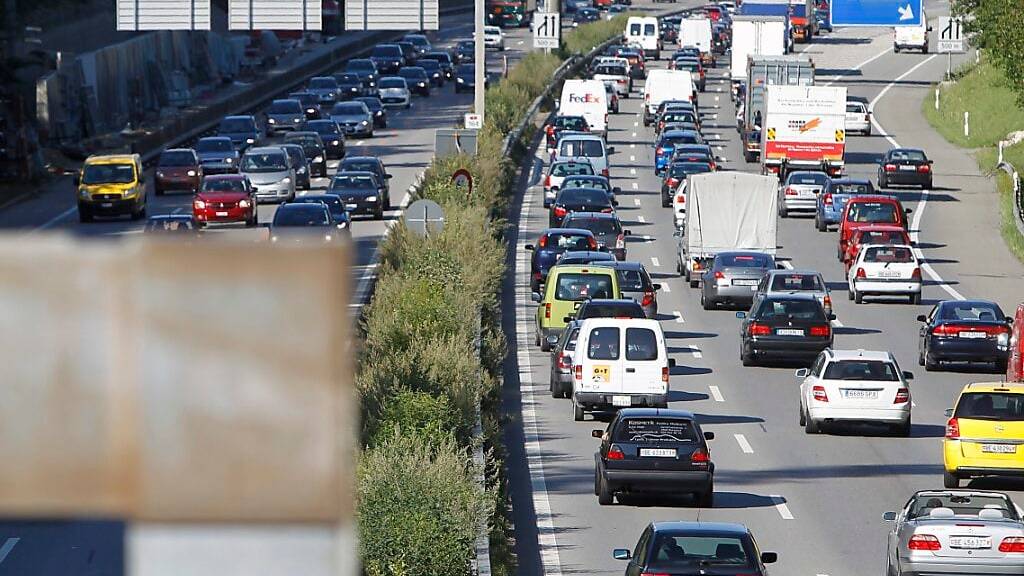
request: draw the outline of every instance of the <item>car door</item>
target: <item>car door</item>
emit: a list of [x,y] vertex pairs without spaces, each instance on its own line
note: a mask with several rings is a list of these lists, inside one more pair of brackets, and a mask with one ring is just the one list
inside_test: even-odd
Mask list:
[[940,305],[934,305],[926,317],[926,321],[921,323],[919,330],[919,355],[923,358],[930,333],[933,327],[933,323]]
[[586,392],[597,392],[611,394],[622,392],[623,329],[615,321],[598,321],[590,323],[586,330],[586,341],[579,341],[586,346],[579,351],[581,359],[580,390]]
[[667,360],[664,356],[664,339],[658,326],[644,322],[634,326],[626,326],[621,335],[624,353],[624,359],[622,363],[622,388],[628,392],[651,394],[660,394],[666,392],[667,382],[663,375],[663,368],[667,368]]

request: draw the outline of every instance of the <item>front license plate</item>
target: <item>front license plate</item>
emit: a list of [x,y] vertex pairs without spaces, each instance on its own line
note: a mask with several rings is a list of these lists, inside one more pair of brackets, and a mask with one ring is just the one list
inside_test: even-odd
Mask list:
[[612,396],[612,405],[619,407],[627,407],[631,406],[631,396]]
[[983,453],[1010,454],[1016,454],[1016,445],[1008,444],[982,444],[981,448]]
[[663,458],[667,457],[671,458],[676,456],[676,451],[672,449],[641,448],[638,454],[642,457],[658,457]]
[[755,279],[734,279],[731,283],[735,286],[752,286],[756,287],[759,281]]
[[850,399],[877,399],[879,393],[875,390],[847,389],[843,389],[843,393],[844,397]]
[[777,335],[788,336],[804,336],[804,331],[800,329],[777,329],[776,332]]
[[354,210],[359,206],[356,204],[345,204],[345,208],[348,210]]
[[215,213],[217,217],[226,217],[228,216],[228,212],[223,212],[219,211]]
[[111,208],[113,207],[113,203],[107,202],[105,203],[101,203],[101,207],[104,208]]
[[949,540],[951,548],[974,549],[987,549],[992,547],[991,537],[958,536],[951,536]]
[[916,171],[916,166],[908,165],[903,165],[898,168],[902,171]]
[[982,339],[986,337],[986,333],[978,331],[961,331],[957,334],[959,338],[974,339]]

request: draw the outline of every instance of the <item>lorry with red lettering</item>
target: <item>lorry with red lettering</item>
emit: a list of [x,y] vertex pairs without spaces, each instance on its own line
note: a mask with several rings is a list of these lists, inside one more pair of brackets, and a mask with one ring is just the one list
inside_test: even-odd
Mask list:
[[820,170],[832,177],[840,177],[844,165],[845,141],[846,87],[837,87],[770,84],[765,86],[764,117],[761,132],[761,156],[762,174],[777,174],[783,180],[789,172],[797,170]]

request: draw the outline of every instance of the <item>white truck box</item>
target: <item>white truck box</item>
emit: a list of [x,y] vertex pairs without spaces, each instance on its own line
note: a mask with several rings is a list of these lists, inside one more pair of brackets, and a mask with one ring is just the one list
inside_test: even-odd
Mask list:
[[845,145],[846,87],[766,85],[765,90],[765,110],[762,131],[762,167],[764,172],[771,172],[783,176],[789,169],[822,169],[834,177],[841,174],[844,161]]

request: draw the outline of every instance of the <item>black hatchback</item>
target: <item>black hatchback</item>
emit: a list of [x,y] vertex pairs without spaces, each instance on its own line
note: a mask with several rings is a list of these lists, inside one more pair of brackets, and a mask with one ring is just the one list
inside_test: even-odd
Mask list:
[[994,363],[996,371],[1004,373],[1007,367],[1012,319],[1006,316],[996,303],[982,300],[949,300],[938,303],[927,315],[920,315],[916,318],[922,323],[919,333],[919,363],[929,371],[939,369],[941,362],[963,362]]
[[593,212],[614,213],[614,207],[618,205],[617,201],[611,199],[604,190],[593,188],[562,188],[550,206],[549,221],[549,227],[560,227],[566,216],[572,212]]
[[743,366],[751,366],[763,359],[796,360],[810,364],[821,351],[833,345],[833,334],[830,322],[835,315],[826,314],[822,305],[813,294],[758,294],[754,299],[749,313],[737,312],[736,316],[743,320],[741,328],[740,358]]
[[616,497],[624,494],[655,493],[670,495],[685,493],[693,494],[697,505],[703,508],[713,508],[714,492],[713,481],[714,469],[707,443],[714,438],[713,432],[703,432],[692,413],[679,410],[647,408],[627,408],[619,411],[605,430],[592,430],[592,436],[601,439],[600,451],[595,454],[595,492],[600,505],[611,505]]
[[761,552],[748,528],[741,524],[680,521],[652,522],[642,533],[633,553],[630,549],[614,549],[613,554],[614,559],[630,561],[625,571],[625,576],[639,576],[643,574],[661,574],[668,576],[705,574],[710,576],[743,574],[753,576],[765,576],[767,572],[764,565],[776,562],[779,554],[772,552]]
[[398,73],[398,76],[405,78],[407,82],[410,92],[418,94],[422,96],[430,96],[431,88],[431,81],[425,69],[419,66],[407,66],[401,68]]
[[885,153],[881,161],[878,170],[878,188],[886,188],[892,185],[904,185],[919,186],[926,190],[932,188],[933,178],[932,167],[933,161],[928,159],[923,150],[907,148],[894,148]]

